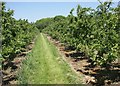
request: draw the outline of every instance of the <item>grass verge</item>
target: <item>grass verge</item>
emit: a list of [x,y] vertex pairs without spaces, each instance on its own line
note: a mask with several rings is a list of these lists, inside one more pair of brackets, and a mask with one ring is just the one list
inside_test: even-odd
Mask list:
[[19,84],[79,84],[81,83],[80,79],[81,80],[79,76],[77,76],[77,74],[73,71],[71,69],[67,63],[62,59],[57,49],[53,44],[49,42],[45,36],[41,33],[38,37],[36,41],[33,49],[32,52],[27,55],[27,59],[23,61],[22,67],[18,75]]

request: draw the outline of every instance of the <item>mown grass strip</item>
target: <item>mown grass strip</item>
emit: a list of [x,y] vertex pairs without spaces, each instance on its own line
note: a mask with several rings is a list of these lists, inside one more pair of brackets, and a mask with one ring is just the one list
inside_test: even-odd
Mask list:
[[49,42],[45,36],[41,33],[38,37],[35,43],[35,45],[31,53],[27,55],[27,59],[23,62],[22,69],[20,71],[19,76],[18,74],[19,79],[19,83],[22,84],[76,84],[81,83],[80,78],[80,77],[75,74],[70,68],[68,64],[62,59],[57,49],[53,44]]

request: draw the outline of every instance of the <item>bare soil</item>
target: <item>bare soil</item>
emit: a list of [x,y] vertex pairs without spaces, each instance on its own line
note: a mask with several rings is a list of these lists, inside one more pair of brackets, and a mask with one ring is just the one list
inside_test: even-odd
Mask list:
[[80,52],[66,48],[63,43],[60,43],[60,41],[53,39],[49,36],[47,35],[48,40],[50,41],[55,45],[56,45],[61,54],[65,56],[64,57],[65,61],[67,61],[71,68],[78,74],[82,76],[83,76],[83,84],[98,86],[120,86],[120,63],[116,63],[114,62],[107,67],[93,66],[91,60],[86,56],[85,56],[83,52]]
[[8,61],[8,60],[3,61],[2,64],[2,85],[5,86],[3,85],[17,84],[18,83],[17,79],[17,75],[19,70],[21,67],[22,61],[26,59],[25,55],[26,56],[29,52],[31,52],[32,49],[34,44],[35,38],[30,44],[21,50],[21,53],[16,54],[13,60]]
[[[49,36],[47,36],[48,40],[52,42],[58,49],[60,53],[64,56],[63,59],[70,65],[71,69],[77,73],[78,75],[83,76],[82,83],[83,81],[83,84],[99,86],[104,86],[104,85],[108,86],[112,85],[110,86],[120,86],[120,63],[116,63],[114,62],[106,68],[107,67],[93,66],[90,59],[86,56],[85,56],[83,52],[79,52],[68,48],[68,47],[66,48],[63,43],[61,43],[57,40],[53,39]],[[17,84],[17,73],[21,66],[23,60],[27,58],[24,57],[30,52],[31,52],[31,51],[33,47],[34,41],[33,42],[24,49],[23,49],[21,53],[17,54],[15,58],[11,61],[5,61],[1,64],[3,65],[2,74],[3,74],[2,85]]]

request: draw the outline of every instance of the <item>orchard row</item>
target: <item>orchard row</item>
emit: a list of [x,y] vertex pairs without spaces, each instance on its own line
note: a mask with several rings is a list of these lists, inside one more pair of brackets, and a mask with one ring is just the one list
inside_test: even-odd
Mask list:
[[[103,3],[99,1],[100,3],[100,4],[96,9],[88,8],[84,8],[79,5],[78,5],[77,9],[75,9],[73,8],[70,12],[70,13],[67,17],[61,16],[57,16],[53,18],[48,18],[40,20],[39,20],[36,22],[37,28],[48,34],[54,38],[65,44],[65,46],[72,47],[72,48],[85,53],[85,55],[89,57],[93,62],[93,64],[102,65],[108,64],[120,57],[120,6],[115,7],[117,8],[112,8],[111,6],[112,2],[103,2]],[[76,11],[76,15],[73,15],[73,11]]]

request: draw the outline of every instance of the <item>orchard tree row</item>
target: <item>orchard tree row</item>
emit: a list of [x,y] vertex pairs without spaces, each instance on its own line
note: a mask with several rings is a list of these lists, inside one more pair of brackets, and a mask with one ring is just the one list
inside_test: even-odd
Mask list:
[[[78,5],[77,9],[72,9],[67,17],[61,16],[57,16],[53,18],[49,18],[38,20],[36,23],[36,25],[40,31],[44,31],[43,32],[48,34],[54,38],[65,44],[66,46],[71,47],[77,50],[78,51],[84,52],[86,56],[88,56],[93,62],[93,64],[102,65],[108,64],[120,57],[120,6],[118,6],[115,8],[111,8],[112,2],[100,2],[99,0],[100,4],[96,9],[88,8],[84,8],[79,5]],[[76,12],[77,15],[73,15],[73,11],[77,11]]]
[[2,39],[1,38],[2,44],[2,51],[0,52],[1,54],[2,59],[1,57],[0,59],[10,60],[14,59],[14,58],[16,54],[21,52],[22,48],[26,48],[24,47],[29,44],[35,36],[38,31],[38,30],[35,26],[34,24],[27,22],[29,21],[24,19],[24,20],[19,19],[21,20],[16,20],[16,19],[12,17],[14,13],[14,11],[12,10],[6,10],[5,5],[5,3],[2,3],[2,10],[0,11],[0,15],[3,17],[0,19],[2,23],[2,24],[0,28],[1,29]]

